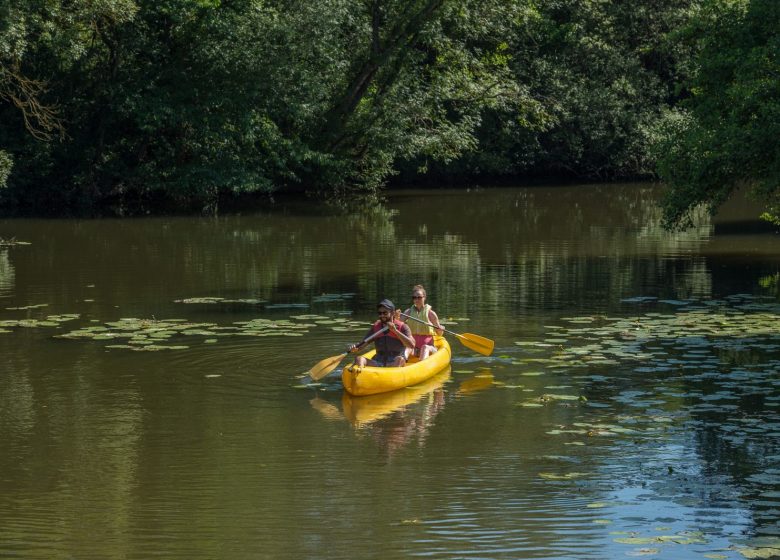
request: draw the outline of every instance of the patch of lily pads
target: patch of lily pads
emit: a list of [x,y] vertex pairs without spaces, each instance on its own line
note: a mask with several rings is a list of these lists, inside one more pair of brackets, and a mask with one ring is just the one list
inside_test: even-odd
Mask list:
[[10,319],[0,320],[0,334],[14,332],[10,329],[19,328],[45,328],[58,327],[66,322],[75,320],[80,318],[80,314],[62,314],[60,315],[51,315],[38,319]]
[[[760,534],[774,534],[780,501],[777,443],[780,429],[777,413],[780,408],[780,332],[778,325],[780,306],[773,300],[738,295],[718,300],[698,301],[693,300],[667,301],[646,298],[623,303],[640,306],[643,312],[624,316],[592,315],[565,317],[544,327],[545,337],[518,341],[505,387],[517,381],[535,389],[531,397],[518,393],[517,406],[529,409],[522,414],[538,414],[537,409],[556,407],[543,412],[549,420],[544,435],[571,449],[574,457],[581,457],[603,446],[614,447],[629,470],[631,463],[644,491],[686,508],[722,508],[717,475],[700,476],[695,457],[706,453],[710,473],[733,470],[735,457],[751,457],[742,467],[741,493],[745,496],[730,505],[751,509]],[[778,542],[756,542],[719,549],[698,533],[675,532],[652,535],[628,532],[615,536],[615,542],[629,546],[625,556],[674,556],[676,546],[712,547],[704,558],[780,558]],[[594,485],[614,470],[614,464],[590,469]],[[565,483],[566,472],[539,475],[549,483]],[[536,379],[522,374],[541,370],[548,375]],[[589,480],[574,481],[569,484],[588,485]],[[620,518],[620,507],[608,520]],[[585,401],[573,400],[583,394]],[[570,411],[558,407],[578,407]]]
[[345,302],[351,300],[357,294],[353,293],[326,293],[312,298],[312,303],[330,303]]
[[[333,330],[362,330],[366,328],[366,323],[319,315],[306,314],[294,316],[288,319],[258,318],[246,321],[238,321],[226,326],[211,322],[191,322],[185,319],[169,319],[165,320],[136,318],[125,318],[97,325],[89,325],[55,336],[62,339],[111,342],[105,347],[111,349],[123,349],[148,352],[166,350],[184,350],[189,348],[193,338],[202,338],[203,344],[214,344],[226,337],[302,337],[313,328],[328,324]],[[22,321],[9,322],[9,326],[24,326]],[[0,321],[0,328],[5,324]]]
[[741,546],[737,548],[738,552],[745,558],[750,559],[775,559],[780,557],[780,538],[776,537],[763,537],[754,539],[751,543],[747,543],[751,546]]
[[245,298],[231,299],[219,297],[193,297],[191,298],[187,298],[174,300],[174,303],[193,304],[215,305],[218,304],[238,304],[257,305],[266,303],[266,300],[254,298]]
[[[337,315],[344,315],[338,311],[329,311],[327,315],[308,313],[294,315],[289,318],[260,318],[223,325],[211,322],[191,322],[185,319],[125,318],[100,324],[98,320],[91,320],[89,325],[64,333],[55,335],[56,338],[71,340],[86,340],[106,343],[106,348],[150,352],[166,350],[184,350],[190,348],[194,337],[201,338],[200,344],[214,344],[226,337],[301,337],[314,328],[327,328],[336,332],[364,332],[371,323]],[[290,309],[294,310],[309,308],[309,303],[288,303],[268,304],[265,300],[252,298],[230,299],[218,297],[196,297],[176,300],[177,303],[209,305],[230,304],[262,305],[271,310]],[[0,320],[0,334],[12,333],[14,328],[59,327],[63,322],[79,319],[79,314],[62,314],[36,318]],[[312,299],[313,303],[342,302],[352,298],[355,294],[323,294]],[[49,306],[44,303],[7,308],[11,311],[31,311]]]
[[[745,494],[761,495],[761,504],[772,512],[780,508],[780,469],[775,468],[778,458],[774,450],[780,430],[777,414],[780,407],[780,330],[777,326],[780,308],[776,301],[740,295],[718,300],[677,302],[643,298],[625,303],[640,304],[646,312],[625,317],[601,315],[563,317],[558,324],[550,324],[544,327],[545,338],[520,340],[502,382],[504,387],[526,385],[515,404],[535,415],[534,409],[578,407],[578,413],[561,412],[551,416],[546,435],[567,446],[580,446],[580,454],[593,445],[609,445],[624,448],[626,456],[635,457],[638,469],[664,474],[650,483],[656,492],[682,505],[700,505],[706,489],[685,471],[690,462],[682,463],[641,451],[648,446],[663,446],[694,433],[708,433],[708,448],[716,444],[756,458],[755,471],[744,478]],[[643,553],[673,544],[689,544],[680,534],[667,538],[630,535],[625,543],[644,547],[632,552]],[[777,547],[769,545],[738,549],[741,556],[763,558]],[[756,512],[756,520],[768,523],[771,513],[765,519]],[[564,480],[555,474],[546,480]],[[684,484],[691,491],[681,491]]]
[[344,302],[354,297],[354,293],[348,293],[344,294],[322,294],[312,298],[311,303],[293,302],[285,302],[269,303],[267,300],[258,298],[227,298],[211,296],[195,297],[185,298],[174,300],[175,303],[194,305],[225,305],[229,304],[258,305],[262,305],[266,309],[273,310],[296,309],[307,309],[313,304]]
[[262,318],[249,321],[235,323],[230,326],[222,326],[216,323],[200,322],[190,322],[184,319],[170,319],[166,320],[126,318],[94,326],[87,326],[58,336],[58,338],[103,341],[121,341],[121,344],[112,344],[106,347],[117,349],[128,349],[140,351],[178,350],[187,349],[190,345],[175,343],[187,340],[190,337],[203,337],[207,343],[215,343],[220,337],[233,336],[250,336],[254,337],[273,336],[302,336],[313,325],[286,320],[274,321]]
[[4,308],[7,310],[30,310],[48,307],[49,304],[45,303],[41,303],[43,304],[33,304],[25,306],[10,307]]
[[679,533],[671,535],[665,535],[649,536],[645,537],[633,535],[624,537],[615,538],[614,541],[621,544],[636,545],[655,545],[674,544],[681,545],[704,544],[708,543],[702,532],[683,531]]
[[523,349],[523,357],[514,360],[521,365],[542,365],[551,371],[635,363],[639,373],[674,371],[687,367],[691,369],[706,364],[717,366],[722,362],[724,354],[753,350],[768,352],[780,352],[780,330],[776,328],[780,307],[777,303],[763,303],[743,298],[718,300],[705,306],[686,301],[686,308],[626,317],[613,317],[598,315],[562,318],[563,325],[551,325],[546,328],[551,334],[543,340],[525,340],[514,343]]

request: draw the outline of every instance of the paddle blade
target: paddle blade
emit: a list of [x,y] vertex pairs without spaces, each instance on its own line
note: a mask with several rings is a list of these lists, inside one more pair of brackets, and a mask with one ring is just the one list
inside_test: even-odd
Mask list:
[[319,362],[309,370],[309,374],[312,380],[316,381],[324,377],[334,370],[348,353],[344,353],[337,356],[333,356],[322,360]]
[[462,344],[478,353],[487,356],[491,354],[494,348],[494,341],[481,336],[469,333],[457,334],[458,339]]

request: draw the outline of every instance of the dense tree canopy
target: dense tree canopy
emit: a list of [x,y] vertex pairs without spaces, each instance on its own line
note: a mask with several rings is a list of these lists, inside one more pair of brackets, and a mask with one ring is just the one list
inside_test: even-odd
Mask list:
[[583,178],[596,180],[648,177],[655,171],[650,149],[656,139],[656,133],[665,111],[676,102],[675,84],[684,74],[690,52],[669,40],[669,35],[693,17],[696,3],[665,0],[638,3],[556,0],[539,4],[539,11],[522,30],[511,35],[511,69],[515,82],[527,90],[536,103],[501,113],[491,112],[487,118],[490,125],[481,132],[479,149],[473,157],[463,157],[461,171],[469,174],[476,170],[492,175],[526,175]]
[[[770,168],[747,158],[748,150],[763,150],[761,160],[769,161],[771,131],[745,128],[747,115],[776,123],[777,86],[761,80],[777,70],[777,10],[771,0],[709,0],[705,11],[698,0],[629,3],[616,0],[291,0],[0,0],[0,206],[6,211],[45,213],[131,213],[172,210],[214,211],[219,201],[239,194],[299,190],[335,201],[374,194],[395,175],[470,180],[486,176],[597,179],[653,177],[658,152],[662,154],[662,169],[677,193],[667,207],[685,210],[686,205],[719,200],[739,180],[755,181],[765,193],[772,192]],[[727,37],[727,53],[717,53],[721,37]]]
[[764,204],[767,210],[766,217],[780,223],[780,69],[780,6],[776,0],[736,0],[728,2],[712,0],[687,31],[688,35],[700,44],[699,67],[689,84],[691,96],[683,105],[689,111],[671,122],[666,139],[661,143],[660,172],[670,185],[665,204],[665,216],[669,225],[684,227],[690,223],[691,212],[702,203],[714,211],[739,187],[745,187]]

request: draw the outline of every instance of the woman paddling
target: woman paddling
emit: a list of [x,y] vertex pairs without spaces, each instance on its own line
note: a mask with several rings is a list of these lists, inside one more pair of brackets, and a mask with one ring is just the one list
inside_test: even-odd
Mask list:
[[[421,285],[415,285],[412,290],[412,297],[413,305],[404,312],[409,318],[418,320],[406,321],[410,328],[413,337],[415,341],[415,346],[413,350],[407,350],[407,360],[413,352],[421,361],[437,351],[433,343],[433,337],[434,333],[440,336],[443,335],[444,330],[431,306],[426,303],[427,294],[425,288]],[[422,324],[418,321],[430,322],[434,327]]]

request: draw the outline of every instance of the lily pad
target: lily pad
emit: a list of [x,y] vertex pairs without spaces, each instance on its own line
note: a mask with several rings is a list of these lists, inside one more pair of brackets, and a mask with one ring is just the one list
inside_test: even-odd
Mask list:
[[546,472],[539,473],[540,478],[548,480],[571,480],[578,479],[583,477],[588,476],[587,473],[576,472],[572,472],[564,474],[561,474]]
[[740,548],[739,553],[744,557],[750,559],[772,559],[780,557],[780,548]]
[[626,553],[627,556],[637,557],[644,556],[651,556],[659,554],[660,550],[656,548],[644,548],[635,550]]
[[7,310],[29,310],[41,308],[50,306],[49,305],[48,303],[43,303],[41,304],[33,304],[25,306],[13,307],[9,307],[5,309]]

